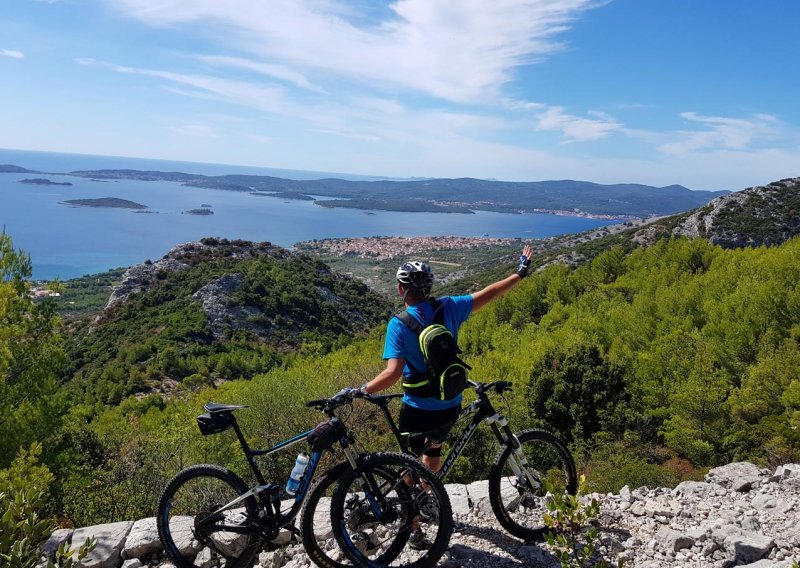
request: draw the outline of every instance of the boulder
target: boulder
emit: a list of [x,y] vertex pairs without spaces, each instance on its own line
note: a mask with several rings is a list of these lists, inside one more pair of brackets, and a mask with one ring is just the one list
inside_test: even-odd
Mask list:
[[446,484],[445,488],[448,494],[451,504],[453,513],[465,515],[470,513],[470,506],[468,489],[466,485],[460,484]]
[[705,482],[689,481],[688,480],[680,483],[673,489],[673,494],[677,496],[684,495],[693,495],[714,494],[716,489],[714,485]]
[[760,510],[775,508],[777,504],[776,500],[773,496],[766,494],[760,494],[753,497],[752,504],[753,508]]
[[53,559],[57,550],[62,543],[68,545],[69,545],[74,531],[71,529],[56,529],[50,536],[41,547],[42,553],[49,559]]
[[[491,513],[491,507],[489,499],[488,482],[487,480],[473,482],[467,485],[467,490],[472,507],[472,508],[484,513]],[[505,486],[511,488],[510,484],[501,484],[501,486]]]
[[136,521],[133,525],[126,539],[122,552],[122,558],[127,559],[136,558],[140,558],[144,556],[161,550],[161,544],[157,528],[155,516]]
[[687,535],[665,526],[660,528],[657,532],[655,537],[662,549],[677,553],[680,550],[690,548],[694,545],[695,540],[691,536]]
[[734,538],[728,543],[733,549],[735,556],[735,561],[740,564],[752,563],[767,556],[775,545],[774,540],[764,535],[750,533],[738,538]]
[[706,476],[706,481],[742,491],[748,491],[754,482],[759,481],[761,476],[761,472],[759,468],[750,462],[737,462],[711,469]]
[[776,468],[774,475],[783,479],[793,477],[800,477],[800,464],[784,464]]
[[96,539],[96,547],[83,560],[78,562],[77,565],[86,568],[115,568],[121,565],[121,553],[128,535],[133,525],[132,521],[119,522],[93,526],[76,529],[72,538],[73,543],[78,546],[90,537]]

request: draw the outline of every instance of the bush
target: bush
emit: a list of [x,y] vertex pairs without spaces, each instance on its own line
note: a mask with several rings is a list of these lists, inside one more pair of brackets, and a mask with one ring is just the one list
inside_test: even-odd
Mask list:
[[586,465],[587,487],[588,491],[601,493],[618,492],[623,486],[627,485],[632,488],[644,486],[653,487],[675,487],[682,479],[673,467],[666,467],[654,462],[653,449],[639,444],[629,435],[623,440],[604,444],[593,452]]
[[[8,469],[0,471],[0,549],[0,565],[10,568],[32,568],[40,564],[42,554],[40,548],[55,528],[55,524],[52,520],[42,516],[43,505],[53,479],[52,475],[46,466],[37,465],[42,449],[40,444],[33,444],[29,450],[20,450]],[[54,558],[45,563],[44,568],[72,568],[74,552],[61,544]],[[78,560],[83,559],[94,547],[94,542],[86,541],[77,551]]]

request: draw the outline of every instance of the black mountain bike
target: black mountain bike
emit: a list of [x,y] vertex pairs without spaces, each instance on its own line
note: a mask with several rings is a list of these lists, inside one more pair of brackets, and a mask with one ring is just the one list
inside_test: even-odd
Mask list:
[[[443,441],[455,423],[470,416],[469,422],[453,443],[451,451],[444,460],[438,477],[445,477],[480,423],[485,421],[489,424],[501,448],[494,461],[489,474],[488,491],[491,507],[500,524],[511,534],[526,541],[541,540],[548,529],[544,524],[548,493],[568,493],[574,495],[577,490],[577,476],[573,459],[565,446],[549,431],[538,429],[530,429],[514,434],[510,428],[507,419],[496,411],[489,396],[492,391],[501,394],[511,389],[512,384],[507,381],[480,383],[469,381],[469,386],[476,392],[478,399],[464,408],[455,421],[435,431],[407,434],[399,431],[388,409],[390,399],[401,398],[401,394],[380,396],[360,395],[379,406],[403,451],[410,454],[409,441],[412,436],[422,436],[428,440],[425,448]],[[333,496],[332,505],[332,517],[346,519],[343,523],[333,526],[335,539],[344,547],[354,539],[353,528],[360,526],[349,519],[363,508],[363,499],[359,497],[348,476],[344,476]],[[347,556],[357,558],[358,550],[350,547]]]
[[[246,406],[208,403],[204,407],[207,413],[197,418],[202,435],[210,435],[233,429],[257,482],[255,486],[248,486],[238,475],[223,467],[208,464],[191,466],[178,473],[167,485],[158,503],[157,526],[163,548],[179,568],[207,567],[248,568],[264,543],[275,539],[283,527],[298,534],[293,522],[303,508],[302,536],[312,560],[325,567],[324,559],[329,559],[321,550],[315,550],[315,503],[306,502],[310,486],[323,453],[339,445],[347,459],[321,476],[319,483],[332,484],[344,475],[359,486],[361,494],[369,496],[369,511],[364,511],[373,521],[373,530],[346,545],[354,548],[347,555],[357,558],[366,552],[372,557],[371,565],[422,568],[433,566],[445,552],[452,530],[452,514],[449,499],[441,482],[434,473],[414,459],[399,453],[361,454],[353,447],[353,441],[344,424],[336,415],[336,409],[351,402],[349,397],[339,395],[329,399],[310,401],[306,405],[323,411],[329,419],[316,427],[265,450],[250,449],[232,413]],[[291,503],[282,507],[282,486],[265,480],[255,460],[258,456],[267,456],[304,440],[311,442],[312,451],[306,471]],[[421,511],[432,504],[440,510],[438,524],[425,527],[433,537],[431,549],[411,556],[405,549],[412,531],[420,525]],[[323,513],[321,521],[330,523],[331,515]]]

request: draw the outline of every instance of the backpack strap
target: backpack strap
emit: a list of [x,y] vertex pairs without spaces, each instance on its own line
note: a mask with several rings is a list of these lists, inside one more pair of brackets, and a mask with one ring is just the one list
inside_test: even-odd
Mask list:
[[[417,318],[413,317],[406,309],[393,316],[398,319],[408,328],[418,336],[419,336],[424,328]],[[444,325],[444,312],[442,303],[440,300],[432,298],[428,300],[433,310],[433,323],[436,324]]]
[[[430,382],[430,370],[421,371],[415,368],[407,358],[406,363],[412,373],[412,377],[408,377],[415,382],[403,382],[403,388],[406,393],[418,396],[427,397],[431,395],[432,384]],[[413,316],[406,309],[398,313],[394,316],[398,319],[411,331],[418,337],[419,337],[425,327]],[[436,299],[430,299],[429,302],[433,308],[434,316],[434,323],[443,323],[444,316],[440,301]]]

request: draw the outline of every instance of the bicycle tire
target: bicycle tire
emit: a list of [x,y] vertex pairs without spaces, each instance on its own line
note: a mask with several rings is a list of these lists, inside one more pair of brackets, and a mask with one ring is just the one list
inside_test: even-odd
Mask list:
[[[492,509],[501,526],[512,535],[526,541],[540,541],[550,529],[544,525],[543,516],[546,511],[546,490],[543,486],[533,490],[526,489],[527,480],[520,480],[508,465],[514,449],[507,443],[497,455],[490,470],[489,483],[489,496]],[[577,476],[573,458],[567,448],[549,431],[538,429],[529,429],[516,434],[528,462],[528,467],[534,478],[543,482],[547,479],[554,489],[574,495],[577,491]],[[529,522],[530,526],[522,523]]]
[[[341,549],[355,566],[374,568],[382,567],[429,568],[435,565],[447,549],[453,529],[452,509],[449,498],[439,476],[417,460],[405,454],[394,452],[363,455],[357,468],[344,470],[331,502],[331,513],[334,536]],[[414,523],[425,523],[429,530],[436,526],[436,534],[428,549],[411,554],[406,548]],[[372,559],[351,537],[349,530],[361,535],[364,526],[369,526],[378,543],[369,541],[377,549],[378,544],[388,544]],[[365,495],[361,490],[361,481],[375,476],[381,477],[388,482],[381,484],[379,494]],[[421,502],[433,503],[436,511],[436,519],[421,521]],[[396,533],[380,542],[380,530],[391,531],[395,523],[400,523]],[[375,519],[375,508],[382,506],[383,520]],[[413,485],[405,482],[413,478]]]
[[[336,544],[330,519],[330,503],[335,487],[345,470],[349,468],[349,464],[345,462],[337,465],[321,475],[313,483],[310,488],[301,513],[301,530],[303,546],[309,558],[320,568],[351,568],[352,564],[345,562],[346,558],[337,545],[333,550],[329,544]],[[327,511],[319,509],[320,505],[325,499],[329,500]],[[334,543],[329,542],[334,539]]]
[[[215,511],[221,506],[249,490],[247,484],[232,472],[218,465],[193,465],[181,471],[168,483],[159,501],[157,513],[157,527],[162,546],[178,568],[195,568],[201,565],[211,565],[214,559],[224,559],[226,568],[246,568],[251,566],[262,542],[261,534],[254,528],[253,533],[239,534],[234,532],[203,530],[201,515]],[[245,525],[258,517],[258,504],[252,495],[243,500],[243,507],[220,513],[212,518],[233,525]]]

